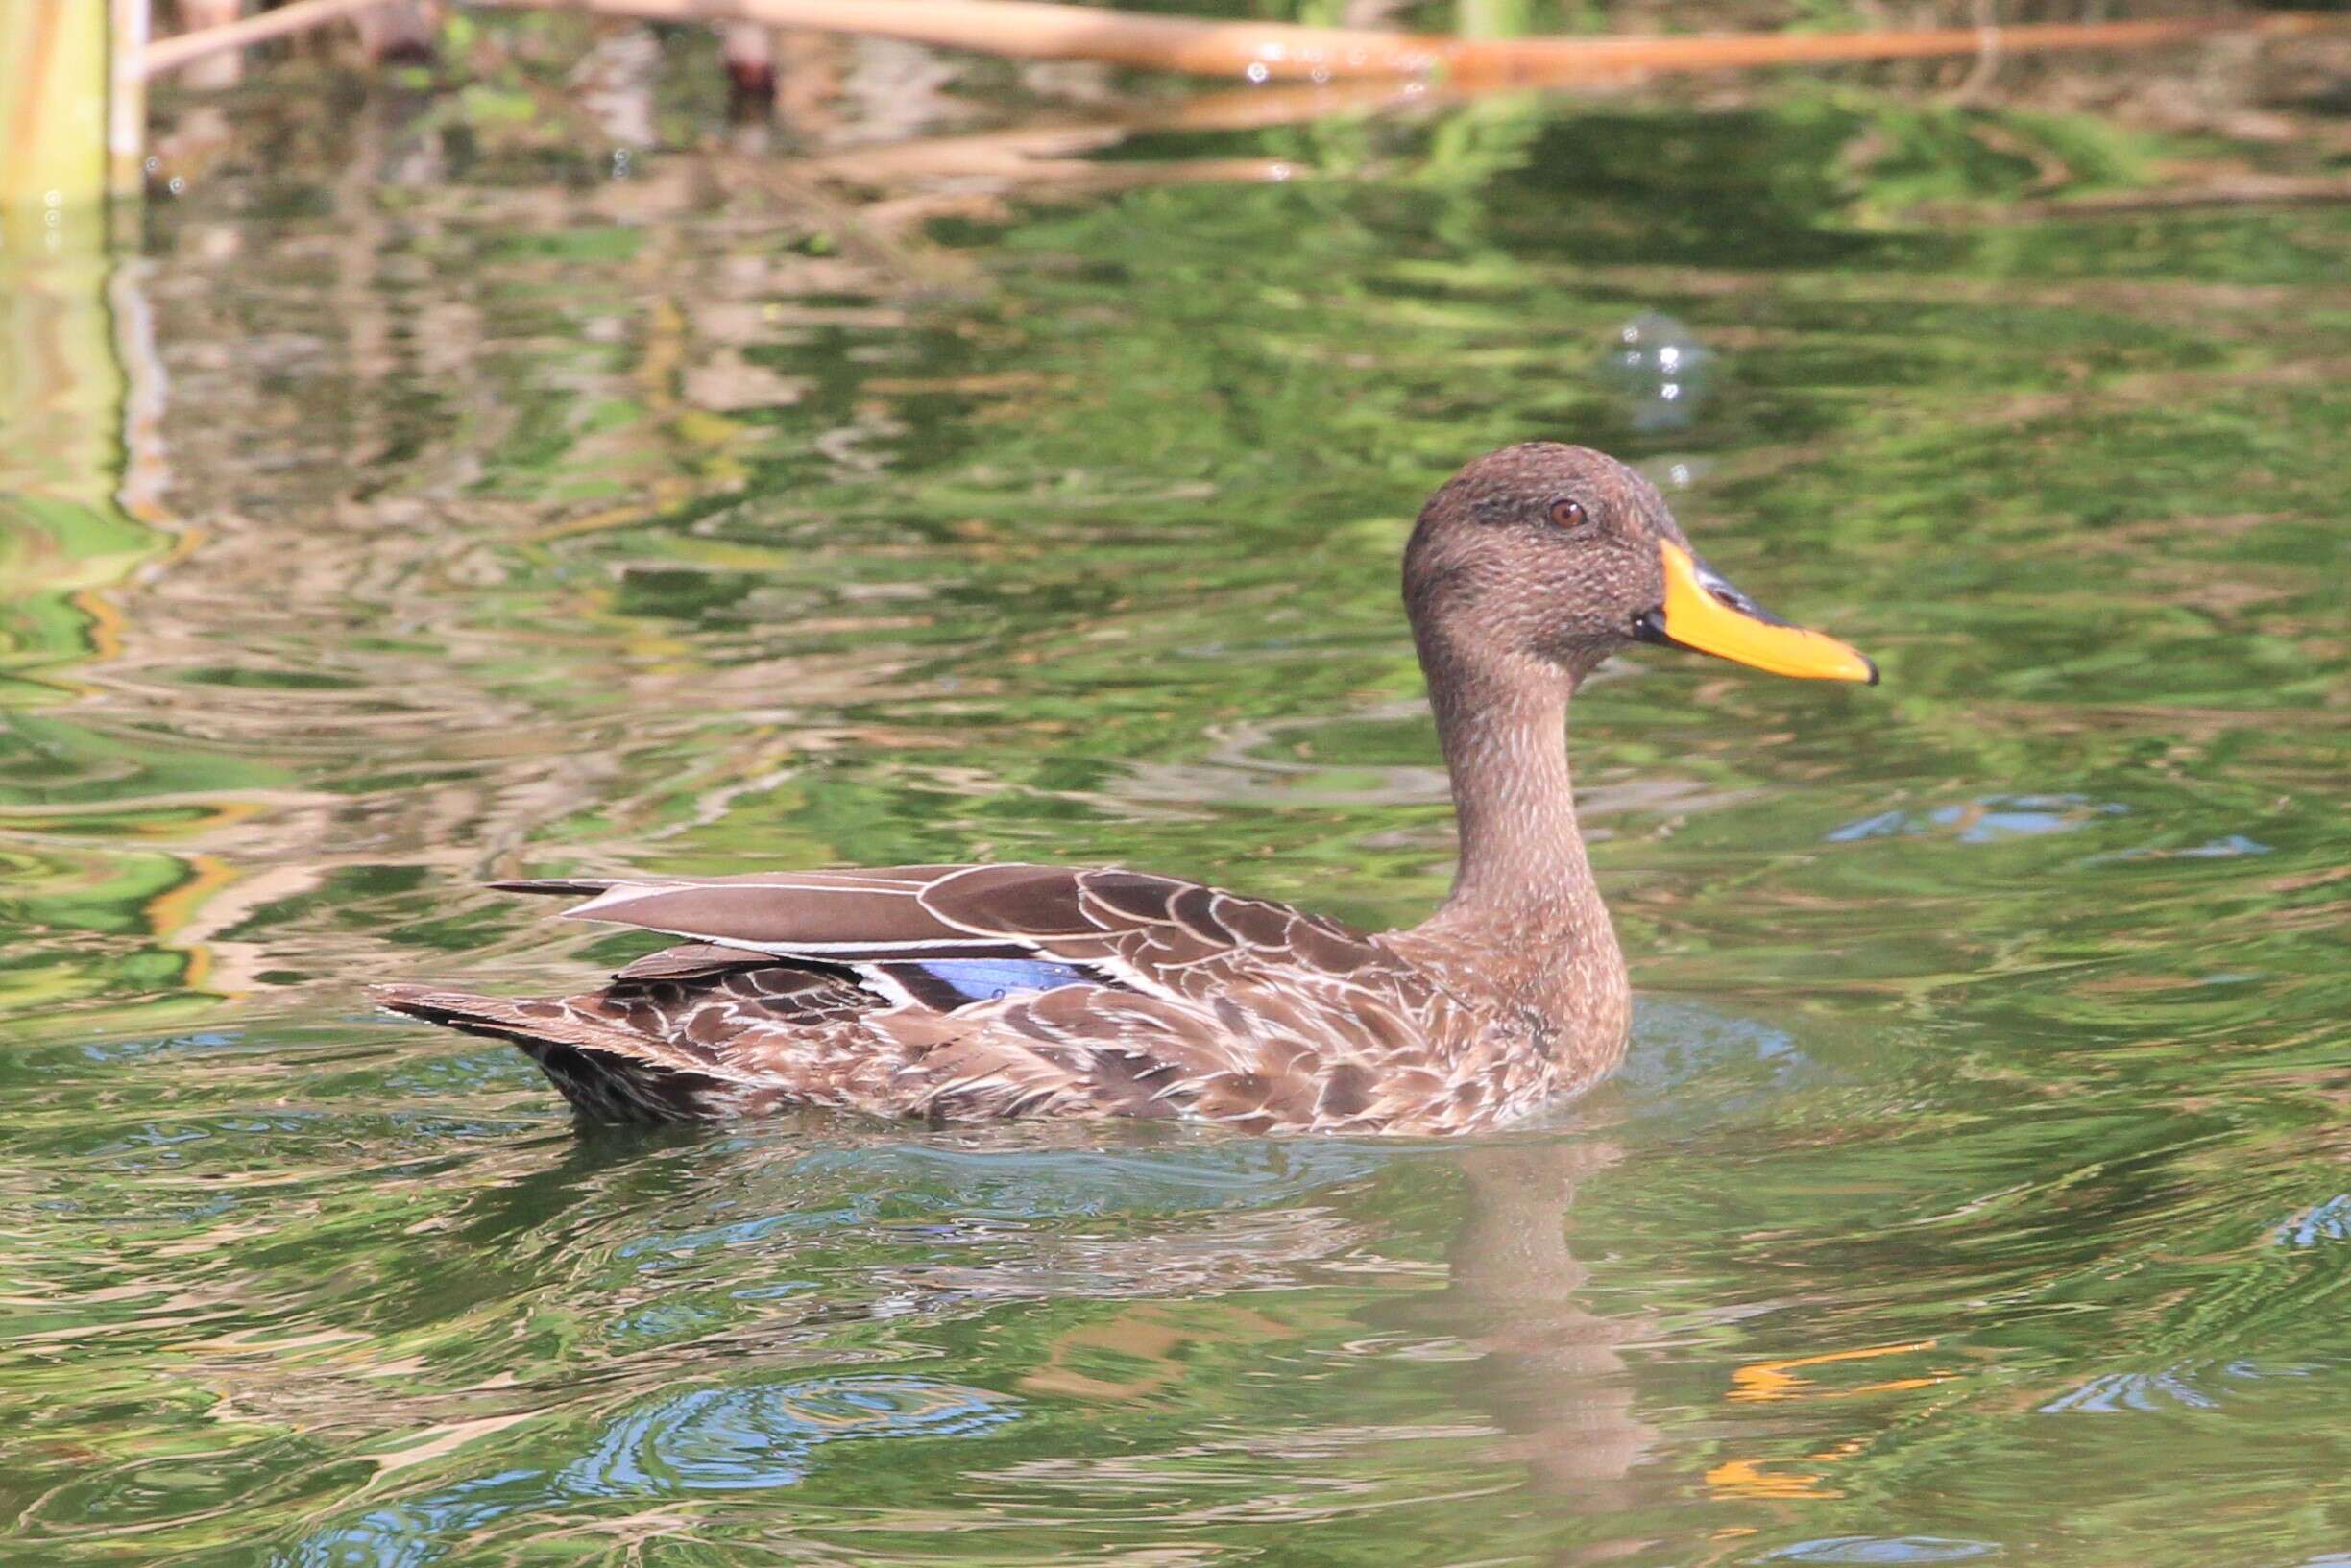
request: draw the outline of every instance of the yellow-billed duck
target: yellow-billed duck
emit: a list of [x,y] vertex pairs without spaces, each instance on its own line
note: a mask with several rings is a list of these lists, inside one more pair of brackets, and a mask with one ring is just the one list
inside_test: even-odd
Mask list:
[[692,879],[641,876],[498,882],[506,890],[585,898],[570,914],[686,939],[626,966],[600,989],[558,1000],[497,999],[408,984],[377,988],[391,1010],[521,1045],[584,1116],[600,1121],[719,1120],[800,1106],[938,1120],[1036,1116],[1182,1118],[1259,1133],[1454,1133],[1491,1126],[1594,1083],[1621,1059],[1629,1019],[1629,976],[1578,831],[1564,744],[1565,709],[1580,681],[1629,641],[1675,644],[1788,676],[1876,683],[1876,666],[1848,645],[1774,618],[1705,566],[1648,480],[1590,449],[1538,442],[1505,448],[1467,465],[1429,499],[1404,552],[1404,593],[1457,806],[1460,857],[1449,897],[1419,926],[1373,936],[1296,908],[1142,871],[1020,864],[931,865]]

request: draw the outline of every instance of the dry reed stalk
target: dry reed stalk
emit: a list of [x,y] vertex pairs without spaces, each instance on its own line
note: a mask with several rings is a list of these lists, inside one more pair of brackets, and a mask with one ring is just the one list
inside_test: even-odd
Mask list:
[[[1994,49],[2009,55],[2065,50],[2146,48],[2221,35],[2295,36],[2351,24],[2347,16],[2297,13],[1832,34],[1651,37],[1466,38],[1273,23],[1211,21],[1091,9],[1038,0],[472,0],[484,6],[569,10],[662,21],[712,24],[741,23],[863,35],[1022,58],[1083,60],[1188,74],[1240,76],[1252,81],[1412,76],[1482,85],[1556,84],[1639,72],[1680,72],[1975,55]],[[163,40],[145,51],[145,75],[158,75],[207,55],[300,31],[385,4],[388,0],[293,0],[292,4],[245,20]]]
[[1893,32],[1677,37],[1466,38],[1273,23],[1212,21],[1100,10],[1036,0],[474,0],[485,5],[573,10],[673,22],[746,21],[878,36],[1014,57],[1080,60],[1192,74],[1321,81],[1341,77],[1437,75],[1480,84],[1558,83],[1636,72],[1722,70],[1762,66],[1975,55],[1994,46],[2008,55],[2060,50],[2143,48],[2227,34],[2290,36],[2351,23],[2351,18],[2296,13]]
[[[0,229],[34,236],[58,220],[47,215],[61,206],[85,206],[103,194],[106,168],[109,34],[108,10],[80,0],[22,0],[0,8]],[[11,235],[0,233],[0,249],[6,249]]]
[[143,73],[150,79],[224,50],[231,50],[305,31],[334,20],[350,17],[386,4],[391,0],[293,0],[290,4],[228,24],[180,35],[152,43],[145,51]]

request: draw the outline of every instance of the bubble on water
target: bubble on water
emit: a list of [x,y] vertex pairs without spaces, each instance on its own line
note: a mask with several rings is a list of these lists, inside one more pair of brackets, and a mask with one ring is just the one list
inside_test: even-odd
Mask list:
[[1247,80],[1253,84],[1262,84],[1270,79],[1270,70],[1263,61],[1252,61],[1246,69]]
[[1710,389],[1714,355],[1683,322],[1662,313],[1645,312],[1621,325],[1602,360],[1601,374],[1622,402],[1627,419],[1639,430],[1678,429],[1692,424]]
[[1694,457],[1675,456],[1645,461],[1636,465],[1638,470],[1662,492],[1670,493],[1688,489],[1710,471],[1713,466],[1709,460]]

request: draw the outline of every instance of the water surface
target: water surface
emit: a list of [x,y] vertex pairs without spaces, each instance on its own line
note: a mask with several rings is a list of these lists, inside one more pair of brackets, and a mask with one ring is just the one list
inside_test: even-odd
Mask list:
[[[2047,127],[1789,88],[1728,108],[1624,98],[1493,100],[1218,130],[1174,123],[1032,155],[1071,169],[972,171],[1022,104],[867,138],[923,150],[908,173],[657,148],[523,157],[459,138],[430,104],[374,100],[239,144],[117,252],[15,262],[0,427],[0,1074],[6,1219],[0,1480],[11,1560],[75,1564],[1753,1563],[2316,1564],[2351,1552],[2351,1080],[2344,929],[2351,214],[2339,206],[1907,219],[1887,203],[1999,196],[2034,175],[2001,159]],[[1878,655],[1883,688],[1826,690],[1652,650],[1620,659],[1576,704],[1573,756],[1641,1004],[1626,1071],[1550,1125],[1455,1144],[1259,1143],[1159,1129],[922,1131],[812,1119],[717,1132],[581,1135],[519,1053],[370,1014],[360,982],[411,976],[513,990],[568,983],[642,946],[473,889],[489,876],[1006,857],[1126,861],[1394,925],[1442,893],[1450,823],[1394,579],[1418,498],[1466,456],[1535,435],[1602,444],[1656,474],[1712,560],[1757,595]]]

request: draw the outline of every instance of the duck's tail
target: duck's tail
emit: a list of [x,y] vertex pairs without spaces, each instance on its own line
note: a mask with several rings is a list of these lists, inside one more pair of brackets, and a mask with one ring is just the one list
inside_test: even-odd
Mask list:
[[556,1000],[494,998],[410,984],[381,984],[368,988],[378,1004],[387,1010],[467,1033],[506,1040],[528,1053],[581,1117],[600,1122],[651,1123],[711,1120],[739,1115],[743,1087],[668,1058],[654,1045]]

